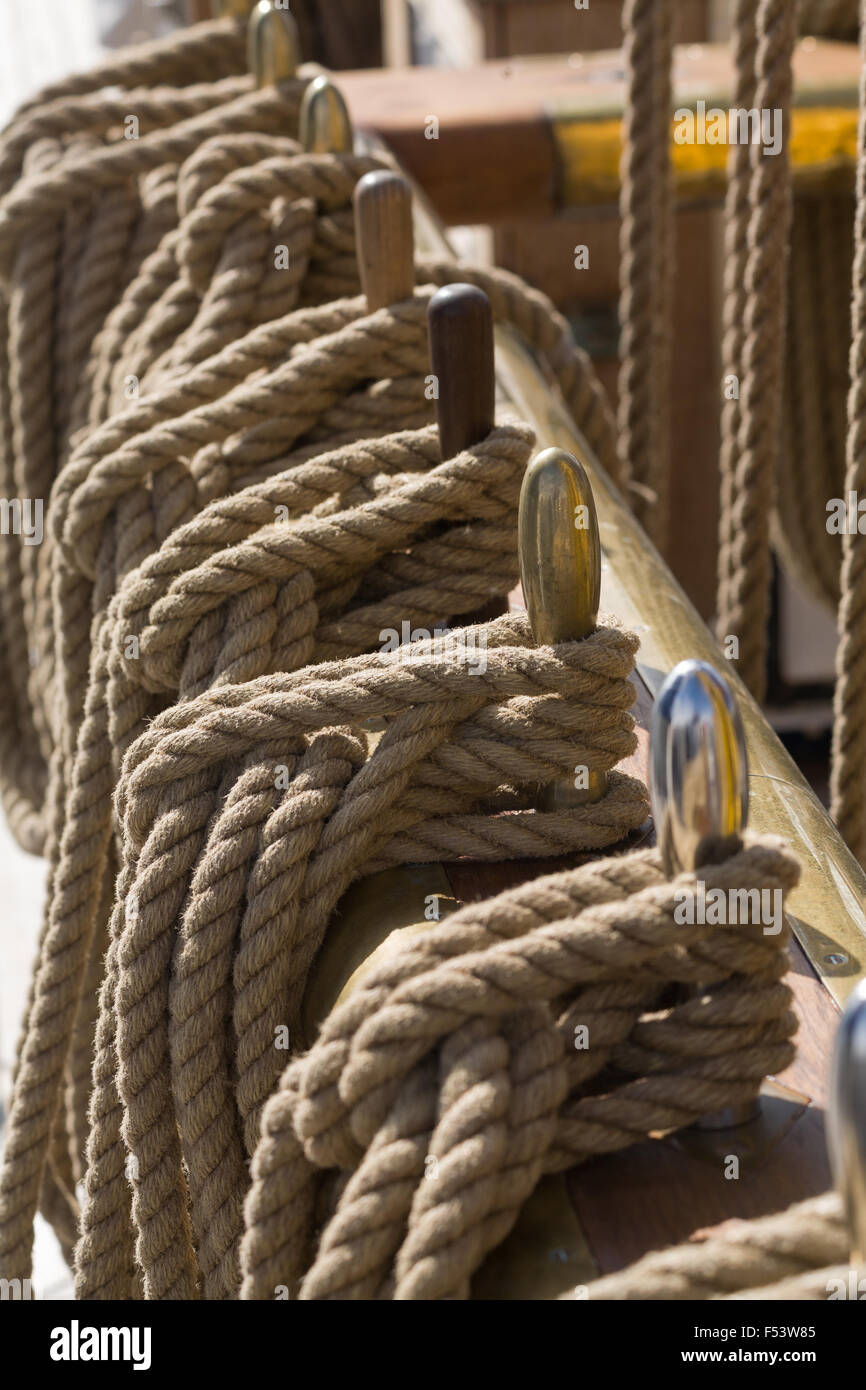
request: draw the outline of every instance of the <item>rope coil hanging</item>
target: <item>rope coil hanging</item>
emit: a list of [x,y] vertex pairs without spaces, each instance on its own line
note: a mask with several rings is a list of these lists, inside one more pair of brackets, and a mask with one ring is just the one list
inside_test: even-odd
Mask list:
[[[272,127],[275,133],[296,124],[301,82],[277,92],[250,93],[248,78],[238,77],[181,90],[129,91],[105,111],[101,102],[102,78],[95,76],[94,95],[80,100],[56,97],[13,121],[4,143],[4,195],[0,209],[4,294],[3,354],[8,354],[8,391],[0,399],[3,483],[7,495],[48,501],[51,484],[65,457],[67,438],[87,420],[87,383],[83,365],[110,306],[172,226],[172,166],[193,153],[211,133]],[[50,634],[38,611],[44,609],[49,544],[22,548],[21,558],[10,556],[3,572],[2,601],[5,670],[17,697],[3,719],[4,794],[12,826],[27,848],[38,849],[45,833],[39,821],[52,734],[41,696],[50,680]],[[198,77],[217,76],[227,64],[244,71],[237,26],[212,25],[172,63],[165,44],[110,70],[119,80],[166,57],[166,79],[183,80],[195,58]],[[138,140],[124,140],[119,120],[131,111],[145,127]],[[33,139],[40,130],[54,131],[52,138]],[[56,400],[57,420],[45,406]],[[23,177],[13,177],[20,160]]]
[[[305,982],[331,911],[353,878],[389,865],[470,854],[477,858],[543,855],[615,842],[645,819],[647,803],[642,785],[619,775],[602,803],[564,814],[477,814],[477,802],[509,785],[533,785],[567,769],[576,755],[593,767],[612,767],[635,744],[627,708],[634,639],[608,628],[571,647],[527,651],[526,620],[506,617],[480,631],[462,630],[407,652],[408,660],[384,665],[378,655],[220,688],[164,712],[127,754],[117,804],[124,828],[124,857],[113,924],[100,1036],[107,1040],[113,1026],[120,1070],[107,1083],[120,1089],[124,1142],[140,1160],[132,1207],[147,1296],[165,1297],[178,1279],[188,1292],[194,1285],[189,1244],[178,1227],[166,1242],[170,1194],[179,1178],[178,1125],[191,1186],[193,1229],[211,1233],[210,1195],[234,1168],[233,1198],[238,1209],[246,1178],[241,1135],[251,1153],[258,1134],[258,1110],[276,1083],[283,1058],[274,1047],[274,1028],[284,1024],[296,1038]],[[96,1091],[92,1105],[91,1156],[83,1230],[109,1200],[102,1183],[117,1170],[104,1117],[117,1115],[114,1103]],[[231,1009],[227,971],[234,969],[238,1117],[234,1117],[228,1056],[220,1079],[213,1054],[201,1056],[201,1029],[213,1029],[213,1008]],[[80,1288],[118,1296],[98,1281],[120,1258],[104,1248],[101,1220],[85,1249]],[[358,741],[358,727],[373,713],[387,720],[388,730],[366,761]],[[486,672],[469,673],[460,649],[485,638]],[[156,1006],[165,1013],[157,1034],[138,1035],[139,1021]],[[110,1206],[130,1202],[122,1165]],[[285,791],[274,774],[277,757],[290,763]],[[213,1168],[214,1144],[228,1149],[218,1175]],[[142,1064],[151,1101],[141,1110]],[[189,1127],[208,1137],[185,1148]],[[238,913],[238,943],[233,952],[230,919]],[[159,1118],[150,1103],[158,1092],[163,1098]],[[154,1144],[165,1151],[152,1172]],[[186,1094],[190,1110],[173,1114]],[[153,898],[155,864],[161,888]]]
[[618,426],[619,476],[631,493],[631,506],[653,540],[664,550],[669,522],[670,454],[670,352],[673,282],[673,188],[669,149],[671,98],[672,19],[669,0],[625,0],[623,13],[624,57],[628,81],[624,121],[620,205],[620,312],[621,328]]
[[[8,799],[33,844],[47,821],[52,893],[19,1065],[0,1193],[2,1274],[27,1271],[36,1203],[61,1191],[66,1248],[78,1217],[69,1188],[86,1176],[75,1271],[80,1298],[273,1298],[278,1287],[303,1297],[465,1298],[485,1254],[503,1240],[539,1176],[749,1098],[793,1053],[783,943],[754,927],[694,929],[687,939],[673,917],[674,893],[653,850],[558,875],[460,912],[373,972],[283,1074],[273,1032],[284,1025],[303,1046],[303,991],[333,909],[351,881],[394,863],[541,856],[614,845],[646,818],[644,787],[613,771],[603,800],[563,812],[526,809],[526,790],[569,775],[576,759],[607,773],[635,748],[629,684],[637,641],[608,620],[582,641],[537,648],[525,620],[514,615],[417,643],[388,663],[371,651],[389,620],[431,625],[471,613],[514,582],[516,491],[534,442],[525,427],[508,422],[443,464],[429,420],[424,314],[433,285],[454,279],[452,264],[419,264],[415,296],[371,314],[358,289],[349,204],[357,178],[380,163],[355,156],[306,155],[286,134],[285,108],[301,91],[228,95],[211,142],[195,85],[133,160],[100,140],[86,85],[44,99],[77,103],[53,150],[33,143],[37,112],[19,117],[0,165],[11,181],[0,209],[0,270],[10,279],[10,353],[21,363],[16,291],[39,265],[61,265],[60,287],[97,272],[107,230],[126,269],[91,317],[60,316],[61,342],[46,338],[58,402],[50,449],[33,454],[12,405],[4,403],[5,459],[37,464],[51,488],[50,545],[6,579],[3,622],[10,640],[41,634],[40,678],[18,691],[18,720],[32,719],[43,768],[18,768],[19,721],[7,737]],[[505,273],[460,270],[541,355],[591,445],[612,475],[631,479],[657,536],[665,524],[667,431],[660,415],[649,455],[637,446],[636,381],[618,454],[610,411],[591,368],[546,300]],[[711,885],[791,890],[797,867],[778,842],[751,838],[702,874]],[[781,284],[755,231],[788,194],[752,169],[752,220],[741,237],[766,307]],[[788,29],[771,0],[762,0],[755,60],[768,97],[784,89]],[[669,11],[652,37],[656,139],[669,101]],[[666,161],[651,191],[656,237],[671,245]],[[764,371],[762,325],[747,317],[743,359]],[[747,392],[735,439],[763,460]],[[574,1027],[588,1019],[602,1046],[571,1056]],[[661,324],[672,287],[665,267],[653,313]],[[387,731],[371,750],[364,721],[384,715]],[[743,473],[729,478],[729,530]],[[289,248],[288,271],[273,266],[275,241]],[[430,1156],[444,1176],[440,1186],[422,1181]],[[131,376],[142,392],[130,407],[121,397]],[[691,997],[668,1003],[671,984],[691,986]],[[623,280],[637,295],[639,264]],[[487,671],[469,670],[481,646]]]
[[[784,354],[786,262],[791,210],[790,138],[791,60],[795,36],[796,8],[785,0],[741,0],[736,13],[737,101],[747,108],[782,112],[783,132],[780,153],[767,159],[762,144],[734,145],[731,157],[726,215],[727,296],[725,300],[724,373],[738,381],[738,396],[726,396],[722,410],[721,494],[717,632],[720,642],[733,635],[738,639],[737,669],[756,698],[763,698],[770,575],[769,521],[779,439]],[[741,277],[743,290],[734,292],[733,277]]]
[[[246,1214],[243,1297],[272,1299],[280,1285],[303,1298],[466,1298],[470,1278],[486,1252],[504,1238],[542,1171],[561,1171],[594,1154],[614,1151],[657,1129],[677,1128],[708,1111],[754,1094],[765,1074],[788,1063],[793,1028],[782,943],[753,927],[696,929],[686,937],[673,918],[675,895],[690,877],[665,882],[659,854],[653,851],[622,856],[532,882],[457,913],[370,972],[328,1018],[310,1053],[291,1063],[264,1112]],[[798,869],[779,842],[751,841],[724,863],[702,868],[707,884],[793,887]],[[337,1169],[349,1174],[333,1214],[312,1248],[317,1173]],[[721,983],[678,1006],[659,1008],[665,983],[705,981],[708,971]],[[587,1023],[596,1042],[586,1052],[573,1049],[575,1023]],[[425,1183],[425,1158],[430,1153],[438,1160],[440,1180]],[[609,1064],[621,1080],[599,1085]]]
[[[292,436],[283,434],[279,439],[279,431],[271,427],[271,437],[277,434],[279,441],[276,449],[272,443],[265,443],[264,448],[258,448],[253,441],[256,436],[256,424],[261,418],[259,410],[250,411],[247,399],[251,405],[253,397],[247,389],[240,412],[234,416],[217,406],[221,393],[231,389],[235,381],[240,385],[250,373],[260,372],[262,367],[280,360],[287,348],[291,353],[293,343],[297,343],[301,353],[308,341],[313,351],[312,339],[321,337],[322,327],[327,327],[327,320],[338,327],[342,324],[348,329],[352,328],[352,320],[364,312],[360,305],[350,310],[348,316],[340,311],[326,310],[316,318],[316,311],[304,314],[304,310],[297,310],[294,316],[279,319],[276,332],[273,325],[261,325],[241,339],[239,346],[232,342],[213,358],[202,352],[203,362],[196,364],[186,373],[180,389],[165,371],[160,371],[168,385],[160,386],[160,379],[155,378],[152,391],[118,418],[116,426],[109,419],[105,425],[98,425],[99,414],[92,419],[96,429],[87,433],[73,451],[68,464],[61,474],[51,501],[51,519],[57,543],[51,556],[51,568],[54,572],[53,617],[58,647],[56,655],[56,668],[64,676],[64,700],[58,725],[57,757],[56,762],[57,774],[54,792],[57,819],[53,821],[57,828],[51,853],[56,877],[51,895],[54,905],[46,925],[46,941],[43,946],[42,988],[38,989],[31,1011],[32,1036],[31,1052],[24,1051],[24,1063],[19,1070],[19,1079],[17,1088],[18,1116],[27,1127],[33,1118],[30,1107],[38,1102],[39,1107],[35,1117],[38,1137],[31,1157],[36,1160],[24,1184],[25,1192],[19,1190],[18,1179],[13,1179],[15,1191],[14,1205],[23,1200],[27,1209],[40,1180],[40,1153],[49,1133],[44,1127],[46,1115],[39,1100],[40,1090],[44,1083],[57,1085],[58,1064],[70,1068],[72,1091],[68,1121],[74,1141],[72,1145],[72,1161],[78,1162],[86,1139],[86,1120],[82,1120],[82,1101],[86,1101],[87,1084],[81,1084],[83,1073],[82,1062],[86,1057],[93,1022],[92,1011],[83,1011],[78,1032],[68,1063],[63,1063],[63,1043],[60,1050],[44,1048],[44,1032],[40,1037],[39,1028],[44,1012],[50,1017],[56,1003],[57,980],[53,973],[56,968],[51,961],[51,955],[58,960],[63,952],[61,940],[73,945],[68,938],[68,926],[64,929],[66,902],[70,903],[72,915],[71,919],[75,926],[75,955],[66,955],[63,970],[74,957],[76,972],[86,972],[79,975],[79,979],[87,979],[96,984],[99,979],[99,964],[104,947],[104,913],[107,907],[106,891],[113,869],[111,862],[110,828],[108,796],[115,777],[104,754],[113,741],[115,766],[119,764],[127,741],[131,741],[152,708],[149,704],[150,696],[145,696],[145,704],[140,697],[146,693],[139,691],[138,707],[135,701],[135,693],[129,689],[129,682],[120,680],[121,667],[108,688],[110,692],[106,703],[101,703],[100,697],[103,693],[107,667],[99,665],[107,656],[107,648],[98,641],[92,659],[97,663],[89,694],[86,673],[90,659],[88,652],[90,641],[90,611],[93,601],[97,603],[96,613],[108,613],[113,593],[127,573],[131,573],[146,556],[147,548],[162,537],[168,538],[175,525],[182,524],[185,516],[192,517],[196,510],[195,491],[190,494],[189,485],[177,471],[177,450],[171,447],[165,455],[165,466],[161,478],[153,474],[157,458],[153,451],[153,443],[147,443],[148,452],[140,454],[145,465],[139,475],[140,481],[131,489],[134,474],[127,477],[124,470],[128,465],[124,451],[124,441],[135,441],[140,425],[159,421],[177,409],[175,402],[182,402],[188,415],[190,400],[195,400],[196,382],[200,377],[204,386],[204,400],[214,399],[214,408],[217,412],[217,434],[207,434],[207,438],[214,442],[229,429],[236,436],[239,425],[246,423],[252,449],[249,454],[249,464],[260,464],[276,453],[285,457],[286,442],[291,450]],[[548,356],[550,366],[559,376],[570,398],[577,401],[586,417],[588,433],[602,439],[609,427],[609,418],[601,407],[601,394],[584,359],[569,344],[563,321],[552,314],[542,296],[528,294],[512,279],[480,274],[478,278],[492,289],[496,304],[505,317],[510,311],[517,314],[518,320],[527,324],[538,345]],[[347,416],[345,409],[336,424],[342,425],[342,433],[353,438],[368,433],[374,421],[381,426],[385,416],[389,420],[399,413],[405,421],[407,393],[395,402],[395,407],[389,415],[388,388],[372,395],[366,382],[380,371],[368,355],[365,360],[360,357],[356,367],[350,367],[348,382],[350,388],[357,384],[363,393],[359,399],[360,412],[356,409]],[[231,240],[232,231],[239,225],[238,219],[250,211],[249,190],[256,192],[256,185],[246,177],[246,171],[233,183],[230,169],[221,184],[227,188],[228,198],[223,204],[215,200],[213,205],[220,219],[220,233]],[[218,498],[227,484],[231,485],[231,473],[227,474],[224,461],[220,462],[220,471],[213,476],[213,464],[218,461],[212,448],[209,463],[204,463],[210,457],[206,448],[203,456],[204,472],[193,463],[193,483],[204,503],[210,495]],[[293,170],[303,164],[303,158],[293,157],[276,167],[272,163],[272,153],[268,150],[266,159],[252,168],[259,178],[259,170],[263,171],[264,193],[260,200],[261,207],[278,194],[277,174],[284,175],[278,189],[285,190],[285,177],[291,178]],[[102,477],[106,478],[109,500],[107,509],[101,510],[98,518],[88,513],[88,521],[73,533],[80,538],[71,549],[68,525],[75,525],[76,507],[76,492],[81,487],[82,499],[94,495]],[[197,194],[181,207],[186,218],[195,218],[203,196],[207,197],[207,175],[202,179],[197,169],[207,170],[207,165],[214,165],[209,150],[204,150],[196,166],[196,156],[190,158],[190,179],[197,179],[192,185]],[[460,608],[474,606],[467,600],[478,596],[470,582],[470,590],[467,595],[466,577],[459,586],[450,581],[445,594],[436,596],[435,603],[444,603],[448,598],[448,606],[434,614],[440,619],[450,612],[459,612]],[[211,252],[203,277],[199,274],[199,293],[204,293],[207,310],[200,312],[200,320],[207,321],[207,331],[214,327],[211,312],[217,307],[218,295],[212,295],[209,304],[206,299],[215,282],[206,280],[209,273],[217,274],[221,264],[217,253],[216,260]],[[343,188],[351,188],[358,173],[371,165],[350,159],[339,164],[321,157],[312,163],[308,160],[305,168],[332,168],[336,173],[347,167],[351,169],[348,185],[343,182]],[[406,563],[400,562],[393,581],[386,580],[385,593],[397,581],[399,586],[395,592],[399,595],[406,581],[413,582],[413,575],[406,570]],[[430,570],[422,548],[415,563],[420,578],[420,571],[425,571],[421,592],[430,595]],[[245,146],[239,137],[237,149],[232,149],[227,157],[238,157],[238,150],[243,146],[243,154],[253,153],[260,157],[264,146],[247,138]],[[327,443],[332,428],[323,417],[320,429],[321,442],[307,447],[311,456],[316,456]],[[174,360],[196,359],[195,328],[188,347],[185,342],[177,351],[181,356]],[[82,902],[78,888],[72,887],[79,879],[83,868],[88,874],[92,889]],[[66,998],[64,1004],[63,1036],[67,1039],[71,1024],[70,1006],[75,1009],[75,999]],[[342,233],[329,231],[329,238],[339,255],[345,253],[345,227]],[[494,591],[501,592],[507,587],[502,562],[492,561],[498,568]],[[390,314],[378,316],[380,321],[384,318],[384,327],[393,321],[398,332],[394,343],[400,343],[399,315],[395,318]],[[144,517],[142,506],[150,513],[153,505],[158,506],[152,521],[147,521],[145,532],[140,531],[140,522]],[[419,385],[427,354],[423,351],[418,357],[416,372]],[[308,410],[303,419],[308,431],[316,418],[316,410]],[[80,836],[81,851],[70,851],[70,834]],[[435,271],[446,279],[452,278],[452,267],[436,267]],[[403,345],[400,349],[399,371],[406,371],[406,353]],[[346,387],[342,381],[334,395],[328,397],[336,404]],[[132,304],[137,304],[138,286],[133,285],[128,297]],[[271,385],[271,392],[285,387],[285,382],[279,377]],[[646,810],[642,803],[631,812],[641,820]],[[189,240],[188,245],[195,247],[201,243],[202,227],[195,227],[200,240]],[[93,860],[93,834],[98,826],[96,845],[101,847]],[[340,635],[336,651],[345,651],[345,639]],[[424,617],[430,611],[431,598],[426,598],[427,605],[420,610]],[[114,470],[121,488],[108,481]],[[63,891],[64,880],[70,883],[71,897]],[[177,184],[179,191],[189,187],[190,183],[183,183],[182,177]],[[239,461],[243,456],[242,450],[233,448],[232,452]],[[279,343],[279,328],[289,329]],[[319,351],[323,365],[328,356],[320,347]],[[51,1029],[57,1030],[59,1020],[54,1015]],[[127,722],[124,727],[117,726],[118,715]],[[239,203],[233,191],[236,185],[242,198]],[[246,620],[241,609],[238,617],[242,627]],[[51,1163],[63,1158],[63,1144],[60,1151]],[[364,403],[365,399],[376,407],[374,413]],[[307,368],[311,360],[308,353],[302,364]],[[204,683],[202,688],[206,688],[210,678],[203,673]],[[105,332],[113,331],[117,342],[117,332],[112,324]],[[72,759],[76,741],[80,752]],[[391,366],[391,360],[385,357],[384,368]],[[425,301],[422,296],[417,305],[423,309]],[[11,1234],[11,1244],[17,1242],[17,1234]],[[399,569],[405,571],[406,577],[400,580]],[[22,1230],[26,1231],[29,1220],[25,1218]],[[181,248],[183,231],[176,244]],[[451,468],[456,480],[459,469]],[[229,294],[234,289],[229,276]],[[118,450],[120,444],[120,457],[112,461]],[[424,496],[422,491],[416,493],[419,501]],[[432,542],[431,554],[435,553],[436,543]],[[178,343],[185,329],[180,328],[178,338]],[[302,436],[304,424],[296,430]],[[86,545],[86,557],[82,551],[82,543]],[[10,1229],[18,1229],[14,1219]],[[229,362],[235,365],[225,373]],[[59,1144],[64,1135],[59,1133],[57,1139]],[[356,350],[364,346],[360,339]],[[420,327],[420,317],[413,320]],[[416,398],[420,403],[421,395],[419,390]],[[138,684],[138,667],[136,667],[136,684]],[[382,599],[378,598],[378,606],[382,607]],[[34,1135],[29,1131],[28,1143]],[[153,334],[153,342],[157,341],[158,335]],[[158,361],[158,354],[154,353],[154,361]],[[410,489],[407,503],[413,494]],[[110,623],[102,631],[110,630]],[[75,733],[81,725],[81,734]],[[50,1036],[58,1037],[55,1030]],[[271,159],[271,165],[267,165],[267,158]],[[120,314],[126,313],[122,305]],[[100,632],[98,623],[94,631]],[[458,495],[451,487],[456,500]],[[278,660],[285,660],[285,653]],[[513,488],[513,500],[517,499]],[[149,497],[153,491],[153,503]],[[147,535],[153,538],[147,542]],[[98,818],[93,821],[94,812]],[[275,507],[271,499],[270,506]]]

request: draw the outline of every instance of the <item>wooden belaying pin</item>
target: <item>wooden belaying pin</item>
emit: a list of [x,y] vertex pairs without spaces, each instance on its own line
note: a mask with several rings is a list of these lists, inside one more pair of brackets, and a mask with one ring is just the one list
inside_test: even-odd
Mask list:
[[[560,448],[549,448],[536,455],[526,470],[520,494],[518,521],[518,545],[522,588],[532,633],[537,645],[549,645],[586,638],[596,627],[601,585],[601,552],[595,503],[586,470],[575,456]],[[604,795],[608,785],[606,773],[585,769],[571,780],[546,787],[542,794],[543,806],[551,811],[596,801]]]
[[[707,663],[690,659],[679,663],[666,678],[653,707],[650,744],[650,789],[657,840],[666,872],[671,878],[682,872],[696,872],[712,852],[735,847],[748,820],[748,766],[744,731],[737,702],[727,682]],[[755,1119],[761,1111],[758,1099],[702,1118],[696,1127],[706,1129],[728,1129]]]
[[495,384],[493,322],[491,306],[484,292],[472,284],[454,283],[440,289],[433,295],[428,308],[428,328],[432,371],[437,385],[436,411],[442,459],[447,460],[484,439],[493,428],[495,412]]
[[294,77],[301,62],[300,44],[297,26],[288,8],[282,5],[278,7],[270,0],[259,0],[250,17],[247,39],[249,68],[259,89],[276,85],[280,82]]
[[842,1198],[849,1224],[851,1243],[851,1266],[858,1269],[866,1265],[866,981],[861,981],[850,996],[841,1019],[835,1041],[827,1119],[827,1142],[835,1183]]
[[315,154],[342,153],[351,153],[354,146],[354,133],[346,104],[339,90],[327,75],[321,74],[311,81],[304,91],[299,116],[299,140],[305,151]]
[[358,263],[362,289],[370,312],[413,297],[415,284],[412,197],[408,182],[401,174],[390,170],[377,170],[364,175],[356,186],[353,199]]

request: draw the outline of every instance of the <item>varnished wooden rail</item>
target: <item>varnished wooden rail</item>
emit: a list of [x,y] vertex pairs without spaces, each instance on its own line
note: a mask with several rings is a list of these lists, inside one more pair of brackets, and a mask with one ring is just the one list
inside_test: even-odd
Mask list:
[[[506,60],[464,68],[408,68],[340,73],[339,81],[356,128],[373,133],[385,142],[430,199],[440,218],[449,225],[492,223],[528,217],[541,219],[575,208],[612,208],[618,195],[624,74],[619,50],[591,54]],[[795,104],[792,117],[791,154],[796,186],[853,187],[859,60],[856,46],[805,38],[795,54]],[[677,48],[674,69],[674,108],[692,108],[700,98],[711,108],[728,109],[734,79],[727,46],[706,44]],[[677,188],[681,201],[719,200],[724,194],[726,146],[713,143],[676,143],[672,120],[672,154]]]

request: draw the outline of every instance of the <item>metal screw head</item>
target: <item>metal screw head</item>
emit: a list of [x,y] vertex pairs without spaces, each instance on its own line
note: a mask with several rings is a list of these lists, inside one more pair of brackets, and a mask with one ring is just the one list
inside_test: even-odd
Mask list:
[[734,841],[746,826],[748,814],[748,772],[745,739],[739,708],[727,682],[706,662],[684,660],[671,671],[654,704],[651,729],[650,786],[657,838],[668,875],[693,870],[701,863],[710,847]]

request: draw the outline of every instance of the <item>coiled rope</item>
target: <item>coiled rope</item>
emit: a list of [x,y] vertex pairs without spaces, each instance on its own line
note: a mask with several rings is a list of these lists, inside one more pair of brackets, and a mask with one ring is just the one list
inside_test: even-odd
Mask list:
[[[133,54],[93,77],[93,94],[74,98],[50,94],[14,121],[3,141],[0,258],[4,283],[2,353],[8,367],[8,393],[1,398],[0,467],[6,496],[46,501],[73,432],[87,419],[87,389],[79,374],[108,311],[168,230],[178,213],[169,189],[177,163],[195,152],[204,139],[237,130],[284,130],[296,123],[302,83],[290,84],[277,92],[253,93],[250,78],[238,76],[180,89],[130,90],[105,102],[100,89],[105,80],[137,81],[139,72],[158,80],[201,78],[228,68],[243,72],[243,48],[238,25],[207,25],[174,56],[170,44]],[[4,568],[2,615],[7,680],[16,696],[5,708],[1,732],[4,800],[13,829],[27,849],[38,850],[43,843],[46,764],[52,740],[43,694],[51,685],[50,635],[36,610],[48,584],[49,545],[23,546]],[[138,139],[123,139],[121,122],[132,112],[141,127]]]
[[[264,1111],[246,1213],[243,1298],[273,1299],[281,1287],[303,1298],[466,1298],[472,1276],[486,1253],[503,1239],[542,1172],[564,1170],[594,1154],[615,1151],[656,1130],[677,1128],[719,1105],[754,1094],[762,1075],[788,1062],[794,1028],[781,939],[764,937],[758,927],[698,928],[686,937],[673,918],[675,894],[694,878],[666,882],[656,850],[614,858],[529,883],[457,913],[372,969],[326,1020],[310,1052],[290,1064]],[[708,883],[792,888],[799,871],[778,841],[750,841],[728,860],[701,868]],[[340,1173],[336,1207],[320,1232],[315,1230],[316,1194],[323,1174]],[[673,1008],[661,1006],[665,983],[705,981],[709,972],[719,983]],[[589,1026],[592,1047],[574,1050],[577,1024]],[[424,1180],[428,1155],[437,1161],[434,1181]]]
[[[385,665],[378,654],[221,687],[164,711],[128,752],[116,804],[124,829],[124,858],[113,921],[97,1056],[111,1046],[117,1059],[93,1094],[83,1243],[78,1254],[80,1296],[119,1297],[121,1287],[108,1272],[129,1265],[129,1186],[122,1173],[126,1147],[139,1161],[130,1212],[147,1297],[194,1296],[196,1267],[183,1223],[186,1201],[172,1201],[187,1175],[205,1297],[224,1296],[236,1274],[240,1206],[246,1186],[245,1154],[255,1147],[260,1107],[276,1084],[284,1057],[274,1046],[275,1028],[285,1024],[297,1046],[305,982],[333,907],[354,877],[394,864],[469,854],[480,859],[546,855],[614,843],[644,820],[648,805],[642,784],[616,776],[603,802],[567,813],[478,814],[478,801],[508,786],[528,786],[564,773],[578,755],[592,768],[613,767],[634,745],[628,680],[635,639],[604,626],[584,642],[551,649],[532,649],[525,618],[509,617],[408,648],[406,658]],[[234,1080],[230,1056],[201,1050],[201,1031],[222,1039],[215,1009],[234,1027]],[[366,760],[358,729],[373,714],[387,720],[387,731]],[[470,671],[465,647],[486,639],[486,671]],[[284,787],[275,773],[275,759],[285,764]]]
[[[504,422],[474,448],[442,463],[429,421],[424,313],[433,285],[470,278],[488,293],[496,319],[519,328],[555,379],[587,440],[614,477],[621,472],[610,411],[591,368],[548,301],[503,273],[421,264],[414,298],[370,315],[357,289],[349,204],[356,179],[376,162],[349,156],[304,156],[290,138],[302,84],[260,94],[229,76],[219,110],[205,113],[194,77],[162,105],[165,124],[125,147],[114,136],[124,97],[97,119],[101,77],[53,91],[15,120],[1,158],[0,268],[11,297],[6,351],[20,364],[26,316],[40,329],[51,429],[39,434],[34,397],[4,402],[3,460],[18,488],[51,490],[48,546],[4,575],[3,625],[9,652],[38,640],[38,677],[19,686],[1,757],[20,834],[49,851],[51,892],[16,1078],[0,1191],[0,1270],[26,1278],[39,1196],[69,1249],[77,1227],[76,1290],[84,1298],[273,1297],[278,1286],[305,1297],[464,1297],[483,1256],[504,1237],[540,1175],[753,1095],[764,1075],[789,1061],[793,1026],[780,943],[754,928],[696,930],[684,944],[657,855],[624,856],[467,909],[369,977],[283,1075],[275,1029],[303,1048],[305,984],[340,894],[358,877],[401,861],[550,855],[613,845],[647,816],[644,787],[614,771],[603,801],[562,813],[526,809],[527,789],[571,775],[575,760],[608,771],[635,748],[629,682],[637,641],[607,621],[582,642],[538,649],[518,616],[455,631],[382,661],[380,630],[407,618],[431,627],[471,613],[514,582],[516,492],[534,442],[524,426]],[[774,841],[755,841],[704,875],[715,885],[793,887],[797,868]],[[589,1009],[605,1045],[568,1062],[565,1042]],[[666,433],[659,423],[648,480],[663,527]],[[667,985],[707,981],[717,982],[673,1009],[663,1002]],[[636,412],[622,464],[643,487]],[[651,190],[657,235],[670,242],[668,194]],[[130,60],[125,82],[149,80],[163,51]],[[237,31],[219,29],[226,67],[237,59]],[[445,1175],[441,1189],[421,1184],[428,1155]],[[79,307],[71,291],[83,275],[95,295]],[[651,40],[670,68],[669,26]],[[190,47],[166,81],[196,69]],[[666,99],[660,77],[653,128],[659,135]],[[372,716],[387,722],[375,747],[365,726]],[[289,266],[277,271],[273,248],[286,244]],[[84,1175],[81,1220],[70,1189]],[[55,299],[28,299],[42,279]],[[51,138],[34,141],[40,109]],[[658,322],[671,291],[663,275]]]
[[[68,1191],[81,1167],[87,1138],[88,1060],[93,1044],[93,997],[101,978],[115,856],[111,833],[111,793],[126,749],[167,699],[187,699],[212,685],[331,656],[346,656],[374,644],[384,620],[440,622],[508,589],[515,579],[514,508],[529,438],[498,436],[489,452],[436,467],[431,433],[341,455],[327,448],[430,417],[422,386],[428,359],[422,317],[429,290],[410,304],[369,316],[356,298],[310,309],[319,297],[355,289],[357,276],[348,212],[354,182],[373,162],[349,157],[303,157],[286,138],[259,134],[260,114],[244,107],[239,118],[250,133],[227,131],[189,152],[176,127],[136,157],[132,170],[160,206],[164,232],[95,336],[74,423],[85,419],[51,494],[50,592],[39,611],[57,687],[43,692],[52,763],[49,808],[50,905],[18,1071],[3,1191],[11,1266],[27,1267],[33,1206],[46,1173],[59,1172]],[[514,321],[539,349],[602,455],[614,457],[611,419],[591,370],[548,303],[510,277],[478,272],[500,318]],[[0,228],[7,237],[30,237],[44,215],[63,206],[73,178],[87,179],[95,192],[131,171],[111,147],[68,160],[52,178],[17,182],[0,209]],[[215,606],[193,618],[188,658],[167,681],[157,645],[158,630],[178,607],[178,583],[191,601],[202,560],[204,583],[231,572],[235,557],[244,564]],[[289,244],[289,270],[276,290],[272,248],[282,233]],[[114,417],[119,385],[132,375],[145,390]],[[292,516],[287,551],[269,525],[278,506]],[[259,93],[248,100],[286,118],[285,102]],[[143,644],[134,661],[117,652],[130,635]],[[644,819],[643,797],[630,804],[628,825]],[[68,1089],[65,1119],[56,1109],[64,1071]],[[449,281],[454,267],[432,266],[423,273]],[[137,580],[138,566],[162,553],[162,562]],[[335,569],[328,547],[350,547]],[[237,506],[218,501],[240,488]],[[466,563],[452,574],[456,546]],[[180,546],[159,552],[175,533]]]

